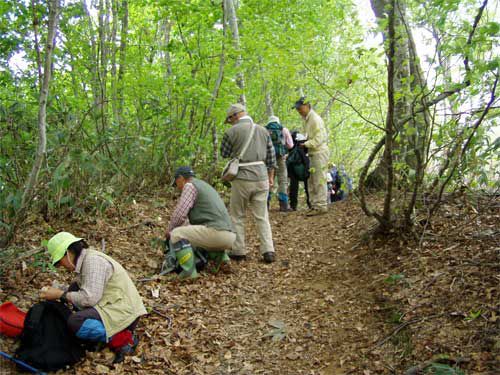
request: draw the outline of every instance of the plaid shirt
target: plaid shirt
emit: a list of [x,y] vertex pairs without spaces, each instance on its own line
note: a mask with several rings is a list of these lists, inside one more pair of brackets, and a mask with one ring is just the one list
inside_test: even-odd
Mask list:
[[[269,135],[268,138],[266,148],[266,156],[265,163],[267,168],[270,169],[276,168],[277,162],[276,164],[276,159],[275,150],[271,139]],[[230,141],[227,132],[223,137],[221,144],[221,154],[223,158],[230,158],[232,154],[233,146]]]
[[94,255],[88,255],[87,249],[83,249],[79,256],[75,267],[75,271],[77,274],[77,282],[80,288],[78,291],[67,293],[67,299],[76,306],[81,309],[95,306],[102,297],[106,285],[113,273],[113,267],[111,263],[102,257]]
[[169,223],[168,234],[177,227],[182,226],[187,219],[189,212],[193,207],[195,203],[198,193],[194,185],[188,182],[183,187],[181,196],[173,213]]

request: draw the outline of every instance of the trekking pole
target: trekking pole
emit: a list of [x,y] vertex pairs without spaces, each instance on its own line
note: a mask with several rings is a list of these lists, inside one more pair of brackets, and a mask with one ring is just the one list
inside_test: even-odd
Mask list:
[[33,373],[42,375],[46,375],[46,373],[39,370],[31,366],[24,362],[17,359],[16,359],[10,355],[2,351],[0,351],[0,356],[1,356],[12,361],[18,365],[29,371],[31,371]]

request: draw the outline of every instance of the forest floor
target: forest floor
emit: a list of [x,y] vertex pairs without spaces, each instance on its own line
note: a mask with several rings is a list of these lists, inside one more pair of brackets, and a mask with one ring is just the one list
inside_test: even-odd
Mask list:
[[[135,201],[109,210],[101,218],[62,219],[48,223],[34,216],[25,232],[18,238],[17,247],[27,250],[40,248],[41,240],[63,229],[85,238],[98,249],[105,243],[105,252],[121,262],[135,280],[150,314],[142,318],[137,331],[141,339],[136,353],[120,365],[111,365],[113,354],[107,350],[88,354],[84,361],[63,373],[87,374],[104,373],[169,374],[414,374],[422,373],[453,374],[500,374],[500,310],[499,306],[500,262],[500,201],[498,197],[467,200],[462,197],[449,198],[422,237],[410,240],[400,236],[374,239],[363,236],[374,224],[361,211],[356,203],[348,200],[334,204],[326,215],[310,218],[301,211],[286,214],[271,210],[271,219],[278,261],[269,265],[261,262],[253,220],[248,220],[247,241],[249,260],[231,263],[230,273],[202,271],[200,279],[190,282],[161,280],[143,281],[158,270],[162,260],[162,249],[152,247],[152,237],[163,237],[173,203],[162,196]],[[1,278],[0,301],[11,300],[24,310],[37,301],[39,289],[55,280],[68,282],[71,276],[63,272],[57,274],[44,268],[46,258],[42,253],[14,260]],[[17,345],[13,339],[1,338],[1,350],[12,353]],[[0,364],[0,373],[14,373],[14,367],[3,360]]]

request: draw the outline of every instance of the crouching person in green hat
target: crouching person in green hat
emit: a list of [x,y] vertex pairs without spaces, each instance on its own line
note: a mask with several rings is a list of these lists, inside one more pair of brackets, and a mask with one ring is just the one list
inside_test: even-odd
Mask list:
[[[205,249],[211,257],[215,257],[219,263],[230,260],[225,251],[231,249],[232,245],[236,238],[232,225],[231,219],[224,203],[215,189],[207,183],[195,177],[194,171],[189,166],[182,166],[175,171],[173,185],[182,191],[180,198],[171,217],[166,237],[171,242],[177,259],[183,270],[179,278],[197,278],[197,271],[192,246]],[[190,225],[184,225],[188,218]]]
[[60,232],[49,240],[47,246],[53,264],[57,267],[61,266],[77,275],[76,280],[66,291],[56,288],[47,286],[42,288],[41,297],[47,300],[59,300],[73,304],[79,311],[69,316],[67,323],[70,330],[80,339],[89,341],[106,343],[116,354],[115,363],[123,361],[125,355],[132,353],[137,345],[137,339],[133,333],[140,316],[147,314],[142,299],[125,269],[116,261],[103,253],[90,248],[84,240],[66,232]]

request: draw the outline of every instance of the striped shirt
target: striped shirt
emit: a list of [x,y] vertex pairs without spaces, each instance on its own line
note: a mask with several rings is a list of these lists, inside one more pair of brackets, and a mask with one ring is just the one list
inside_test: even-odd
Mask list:
[[81,309],[95,306],[101,299],[106,285],[113,273],[113,267],[111,263],[102,257],[94,255],[88,255],[87,249],[83,249],[78,258],[75,268],[77,275],[76,281],[80,289],[74,292],[68,292],[66,296],[69,301],[76,306]]
[[193,207],[196,201],[198,193],[195,187],[191,182],[187,182],[184,186],[179,200],[170,220],[168,231],[169,234],[173,229],[183,225],[187,219],[189,212]]

